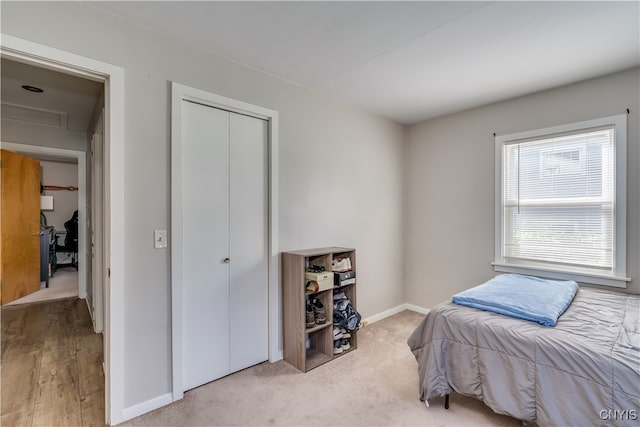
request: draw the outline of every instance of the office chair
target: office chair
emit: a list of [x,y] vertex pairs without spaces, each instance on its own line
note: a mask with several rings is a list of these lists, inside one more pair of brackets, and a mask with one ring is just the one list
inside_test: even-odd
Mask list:
[[56,245],[56,252],[66,253],[71,256],[71,263],[64,263],[58,264],[56,261],[55,269],[60,267],[73,266],[78,271],[78,211],[76,210],[71,218],[67,221],[64,224],[66,231],[64,245]]

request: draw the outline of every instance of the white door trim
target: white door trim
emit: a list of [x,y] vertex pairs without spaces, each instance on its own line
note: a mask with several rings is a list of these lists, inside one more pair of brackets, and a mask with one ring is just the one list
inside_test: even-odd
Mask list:
[[124,261],[125,257],[124,214],[124,71],[121,67],[7,35],[3,33],[0,39],[0,52],[2,57],[98,81],[105,83],[105,212],[105,241],[110,247],[106,255],[109,259],[110,277],[106,283],[106,304],[104,337],[105,381],[105,416],[107,424],[117,424],[124,421],[124,297]]
[[[94,323],[94,329],[96,333],[101,333],[104,328],[104,284],[105,280],[104,259],[104,219],[102,214],[104,210],[103,202],[104,198],[103,189],[103,183],[104,145],[103,141],[104,131],[104,108],[103,108],[93,129],[90,144],[87,150],[91,150],[90,160],[91,164],[91,229],[92,237],[89,241],[97,241],[91,249],[91,259],[88,261],[92,263],[91,275],[92,273],[92,308]],[[93,238],[97,234],[98,238]]]
[[185,100],[263,119],[269,121],[268,180],[268,225],[269,253],[268,257],[269,321],[269,361],[273,363],[282,359],[282,352],[280,348],[280,336],[281,326],[279,272],[278,229],[278,112],[272,110],[214,94],[173,82],[172,86],[171,147],[171,164],[172,168],[171,191],[171,237],[172,279],[171,291],[172,299],[172,379],[173,401],[182,399],[184,393],[182,365],[183,361],[182,320],[182,252],[183,248],[182,231],[182,156],[181,145],[182,125],[181,102]]
[[[39,146],[8,142],[2,142],[2,148],[26,154],[35,155],[55,155],[61,157],[77,160],[78,199],[77,203],[79,228],[78,226],[78,260],[85,260],[86,258],[88,240],[86,233],[86,228],[81,225],[86,223],[86,203],[87,199],[86,184],[86,153],[81,151]],[[87,278],[87,263],[82,261],[78,263],[78,297],[82,299],[86,299]]]

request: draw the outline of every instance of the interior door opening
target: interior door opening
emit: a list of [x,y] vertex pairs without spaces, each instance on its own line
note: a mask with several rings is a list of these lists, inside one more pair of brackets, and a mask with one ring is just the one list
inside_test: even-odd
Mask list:
[[25,63],[98,82],[104,86],[104,106],[103,211],[103,248],[104,272],[103,280],[104,304],[104,319],[103,342],[104,347],[105,423],[110,424],[118,424],[133,416],[125,407],[124,324],[125,277],[124,268],[125,251],[124,220],[125,211],[124,206],[124,69],[120,66],[111,64],[2,33],[0,44],[0,53],[3,58]]
[[[36,214],[39,227],[38,239],[49,244],[37,248],[38,265],[29,267],[29,274],[38,273],[38,287],[14,301],[12,309],[17,309],[22,304],[77,297],[84,302],[90,315],[95,333],[101,333],[104,327],[106,280],[107,252],[103,249],[110,246],[103,230],[110,228],[104,222],[108,216],[102,213],[109,205],[105,202],[104,179],[105,168],[104,119],[106,83],[104,79],[95,79],[53,70],[47,66],[27,61],[14,61],[2,52],[2,132],[1,136],[3,152],[17,153],[38,163]],[[44,89],[40,98],[29,97],[16,88],[27,82]],[[3,203],[2,213],[18,212],[18,202]],[[107,361],[101,380],[102,400],[106,398]],[[104,358],[106,348],[104,334],[100,339],[99,354]],[[103,410],[99,423],[110,420]]]
[[[105,82],[59,71],[36,64],[13,60],[4,56],[1,60],[2,92],[2,138],[3,146],[40,161],[41,168],[39,192],[41,204],[39,216],[43,235],[40,251],[41,281],[45,282],[43,288],[24,302],[30,302],[42,294],[39,300],[67,296],[55,289],[59,283],[66,286],[72,281],[77,284],[77,296],[86,301],[96,332],[100,332],[103,322],[98,318],[94,296],[102,295],[102,275],[95,275],[94,248],[103,246],[102,236],[95,233],[95,211],[103,209],[102,199],[94,197],[94,181],[102,183],[102,166],[96,164],[91,145],[97,134],[103,134],[101,118],[105,103]],[[24,87],[38,89],[36,93]],[[61,276],[70,279],[60,282]],[[100,176],[93,172],[98,168]]]
[[[43,154],[39,148],[12,143],[2,143],[7,154],[17,155],[38,163],[38,184],[31,187],[29,197],[34,198],[32,211],[24,212],[24,203],[20,204],[6,200],[3,204],[6,223],[13,214],[20,213],[12,227],[6,228],[2,238],[3,244],[8,244],[11,238],[4,235],[11,230],[24,232],[26,223],[32,223],[31,228],[39,228],[39,236],[32,235],[39,241],[39,247],[29,249],[29,253],[25,253],[26,248],[30,246],[24,244],[28,239],[23,238],[18,241],[20,251],[9,248],[5,252],[28,259],[38,258],[38,264],[27,268],[33,277],[38,269],[37,286],[35,276],[32,292],[21,294],[19,298],[9,301],[7,293],[2,301],[2,305],[18,305],[80,296],[87,283],[79,280],[78,233],[79,188],[78,183],[82,170],[78,164],[78,158],[84,155],[78,151],[75,157],[64,153],[59,155]],[[10,195],[24,184],[24,169],[17,178],[20,185],[3,181],[3,194]],[[7,265],[14,269],[19,265],[14,260],[2,259]],[[11,289],[13,284],[10,277],[5,277],[5,287]],[[9,162],[3,172],[10,177],[9,170],[12,166]]]

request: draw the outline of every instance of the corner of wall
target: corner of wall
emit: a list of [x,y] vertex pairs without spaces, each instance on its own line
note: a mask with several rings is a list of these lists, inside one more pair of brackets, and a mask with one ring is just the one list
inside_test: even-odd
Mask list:
[[401,257],[402,261],[401,272],[402,270],[403,297],[403,302],[408,303],[407,280],[407,269],[406,260],[408,236],[408,230],[407,226],[408,222],[408,185],[409,179],[408,175],[409,153],[409,131],[410,125],[403,125],[403,169],[402,186],[403,190],[402,199],[402,216],[403,220],[402,229],[402,252]]

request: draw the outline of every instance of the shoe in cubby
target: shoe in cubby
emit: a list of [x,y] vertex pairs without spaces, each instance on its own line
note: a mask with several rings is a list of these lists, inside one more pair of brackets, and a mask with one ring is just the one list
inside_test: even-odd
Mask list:
[[311,302],[307,302],[306,307],[306,328],[310,328],[314,327],[316,323],[315,320],[315,316],[314,311],[310,303]]

